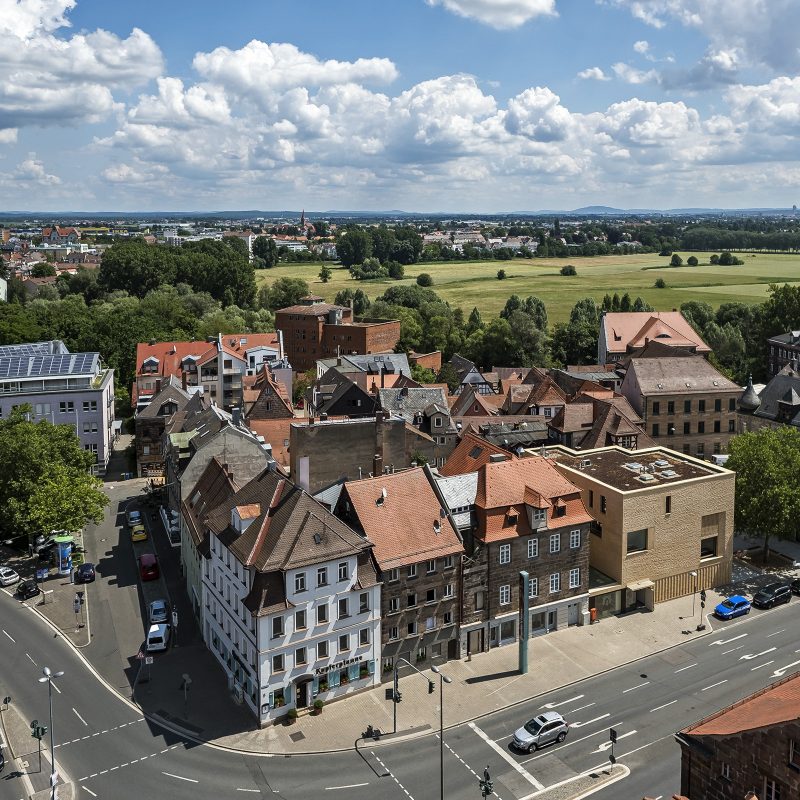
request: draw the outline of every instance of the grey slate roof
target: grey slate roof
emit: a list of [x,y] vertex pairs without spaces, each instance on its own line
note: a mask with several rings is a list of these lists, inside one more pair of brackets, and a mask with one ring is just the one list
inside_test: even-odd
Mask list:
[[188,403],[191,397],[189,393],[181,388],[180,383],[172,376],[170,376],[166,384],[159,393],[155,395],[144,409],[136,415],[141,418],[151,418],[161,416],[161,410],[164,404],[172,402],[177,405],[178,410],[183,409]]
[[321,359],[317,362],[327,369],[335,369],[341,372],[366,372],[377,375],[382,369],[386,372],[411,375],[411,370],[406,353],[384,353],[382,354],[357,354],[343,355],[339,358]]
[[788,410],[790,416],[781,418],[783,423],[800,427],[800,374],[787,365],[767,384],[758,397],[760,402],[759,406],[752,414],[757,417],[773,420],[777,420],[781,415],[780,411],[781,405]]
[[741,391],[741,387],[725,377],[719,372],[702,356],[685,356],[687,357],[631,359],[629,368],[635,375],[643,394],[684,394],[694,392],[708,392],[732,390]]
[[438,406],[442,413],[449,416],[449,407],[444,390],[440,388],[416,388],[410,387],[398,389],[392,388],[378,390],[378,398],[381,409],[402,417],[412,423],[417,413],[425,413],[430,406]]

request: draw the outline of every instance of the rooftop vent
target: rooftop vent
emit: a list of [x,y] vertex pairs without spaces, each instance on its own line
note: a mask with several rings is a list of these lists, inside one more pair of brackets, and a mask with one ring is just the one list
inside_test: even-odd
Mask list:
[[664,459],[660,459],[653,462],[653,463],[656,467],[661,468],[669,467],[670,463],[670,462]]
[[661,477],[666,478],[672,478],[677,477],[678,473],[674,470],[668,469],[661,472]]
[[622,465],[626,468],[632,471],[637,472],[641,471],[642,465],[638,462],[629,462]]
[[320,545],[322,541],[322,537],[319,533],[315,533],[313,537],[315,544]]
[[506,461],[506,455],[502,454],[490,454],[490,463],[500,463]]
[[382,487],[380,496],[376,499],[376,504],[379,508],[383,506],[387,498],[388,494],[386,488]]
[[654,482],[656,479],[654,475],[647,473],[639,475],[638,480],[644,483]]

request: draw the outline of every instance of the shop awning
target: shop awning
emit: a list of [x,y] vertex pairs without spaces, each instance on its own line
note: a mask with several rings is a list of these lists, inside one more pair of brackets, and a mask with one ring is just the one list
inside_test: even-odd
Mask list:
[[630,591],[636,592],[645,589],[652,588],[654,585],[653,581],[648,579],[644,579],[628,584],[626,588]]

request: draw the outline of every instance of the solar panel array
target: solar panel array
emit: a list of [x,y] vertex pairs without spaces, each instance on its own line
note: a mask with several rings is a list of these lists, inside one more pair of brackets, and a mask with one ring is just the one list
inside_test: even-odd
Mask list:
[[49,376],[95,374],[97,366],[96,361],[100,358],[98,353],[78,353],[77,354],[12,356],[0,356],[0,378],[40,377]]
[[29,343],[0,346],[0,357],[17,356],[46,355],[53,354],[55,343],[50,341],[45,342]]

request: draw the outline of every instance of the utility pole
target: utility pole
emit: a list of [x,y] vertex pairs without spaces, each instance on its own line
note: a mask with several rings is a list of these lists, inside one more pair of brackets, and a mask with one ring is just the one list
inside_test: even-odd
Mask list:
[[57,794],[56,787],[58,779],[54,750],[53,714],[52,709],[52,682],[54,678],[63,676],[63,671],[52,673],[48,667],[43,667],[43,677],[38,679],[40,683],[48,683],[48,693],[50,725],[51,774],[50,776],[51,794],[51,800],[57,800]]

